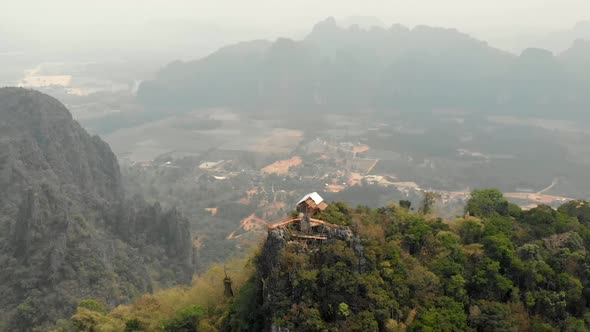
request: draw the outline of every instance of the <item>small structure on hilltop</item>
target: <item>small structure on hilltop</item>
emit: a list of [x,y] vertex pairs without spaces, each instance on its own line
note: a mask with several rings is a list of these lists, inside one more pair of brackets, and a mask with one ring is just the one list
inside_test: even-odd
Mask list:
[[333,230],[338,228],[338,226],[321,220],[312,218],[313,215],[325,210],[328,206],[317,192],[313,192],[303,197],[296,205],[299,216],[293,217],[278,221],[268,225],[269,232],[279,228],[283,228],[289,232],[291,238],[301,240],[326,240],[328,230]]
[[297,210],[300,214],[299,219],[299,228],[302,233],[309,235],[312,230],[311,220],[311,216],[322,211],[326,209],[328,205],[324,201],[322,197],[316,192],[314,192],[304,196],[297,204]]
[[328,206],[323,199],[317,192],[313,192],[304,196],[297,204],[297,211],[305,215],[309,216],[314,214],[325,210]]

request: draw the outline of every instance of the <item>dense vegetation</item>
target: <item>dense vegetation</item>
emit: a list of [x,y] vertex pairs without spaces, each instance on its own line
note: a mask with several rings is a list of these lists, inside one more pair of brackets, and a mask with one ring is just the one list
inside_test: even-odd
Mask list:
[[185,63],[175,62],[163,69],[155,80],[143,82],[137,96],[149,110],[183,111],[201,107],[229,106],[238,108],[303,110],[356,111],[360,109],[402,110],[445,109],[503,112],[507,114],[573,119],[587,116],[585,110],[590,104],[588,60],[590,56],[590,42],[579,41],[563,54],[555,55],[548,51],[539,49],[528,49],[518,56],[503,52],[455,30],[420,26],[410,29],[396,24],[389,29],[377,28],[364,30],[354,26],[348,29],[339,28],[332,18],[316,25],[313,30],[304,40],[296,41],[280,38],[274,42],[257,41],[228,46],[205,58]]
[[[466,210],[466,216],[448,223],[428,215],[408,212],[409,202],[377,209],[363,207],[351,208],[341,203],[333,204],[319,218],[352,228],[360,238],[349,241],[333,240],[313,248],[304,249],[297,245],[289,245],[270,256],[267,250],[256,256],[256,270],[234,271],[229,275],[239,280],[240,287],[235,298],[223,298],[223,274],[218,266],[214,280],[209,273],[197,281],[191,290],[172,290],[146,297],[129,307],[122,307],[109,314],[82,304],[71,322],[82,331],[111,331],[113,326],[127,326],[128,331],[151,330],[146,326],[166,331],[258,331],[271,328],[285,327],[293,331],[584,331],[590,330],[590,255],[590,203],[572,201],[555,210],[543,205],[526,212],[507,202],[497,190],[474,191]],[[217,286],[215,291],[197,295],[194,289],[205,279]],[[277,268],[269,273],[262,271],[275,255]],[[171,323],[185,328],[171,330]]]
[[70,317],[81,298],[93,297],[109,307],[128,302],[146,292],[190,281],[193,271],[193,251],[188,221],[175,209],[162,209],[158,203],[149,204],[139,197],[128,198],[124,196],[117,160],[107,144],[97,137],[92,137],[74,121],[68,110],[56,100],[38,92],[15,88],[0,89],[0,266],[0,331],[46,331],[49,325],[59,318]]
[[250,260],[242,258],[229,261],[224,265],[212,265],[206,273],[194,278],[191,287],[176,287],[144,295],[131,305],[121,305],[109,313],[101,303],[93,300],[85,300],[81,302],[76,313],[70,321],[60,321],[55,328],[56,331],[217,331],[216,326],[220,325],[227,316],[227,309],[232,299],[224,297],[223,281],[226,271],[232,278],[232,286],[235,292],[242,290],[246,293],[248,288],[244,286],[253,273],[254,266]]

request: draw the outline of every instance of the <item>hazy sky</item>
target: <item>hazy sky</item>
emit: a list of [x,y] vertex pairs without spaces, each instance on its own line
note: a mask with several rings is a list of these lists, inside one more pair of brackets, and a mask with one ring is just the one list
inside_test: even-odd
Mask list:
[[[0,0],[0,33],[4,30],[48,43],[59,41],[104,41],[122,39],[126,36],[140,34],[146,22],[160,22],[163,31],[174,31],[171,21],[178,20],[199,25],[200,29],[190,36],[196,39],[221,38],[227,37],[228,41],[245,38],[272,38],[282,35],[298,37],[309,30],[314,23],[327,17],[375,16],[388,25],[398,23],[410,26],[422,24],[457,28],[483,39],[497,37],[509,34],[514,35],[535,33],[571,27],[575,22],[590,18],[590,0],[273,0],[66,0]],[[149,33],[141,38],[149,40],[157,29],[151,23]],[[216,34],[211,35],[209,30],[216,30]]]
[[40,25],[139,22],[152,19],[191,18],[220,23],[224,23],[264,25],[275,24],[293,27],[309,24],[327,16],[347,16],[356,15],[377,16],[386,21],[394,21],[411,25],[419,23],[435,25],[453,25],[476,28],[503,28],[514,25],[533,27],[566,27],[581,19],[588,19],[582,15],[590,15],[590,1],[586,0],[333,0],[209,0],[59,0],[22,0],[16,1],[2,0],[1,21],[8,24],[24,26],[31,24]]

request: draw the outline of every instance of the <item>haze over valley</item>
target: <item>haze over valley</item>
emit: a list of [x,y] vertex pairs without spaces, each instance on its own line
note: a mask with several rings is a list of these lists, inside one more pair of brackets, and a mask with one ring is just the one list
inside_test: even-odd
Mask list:
[[12,15],[0,14],[0,264],[0,331],[590,331],[589,235],[590,207],[590,22],[588,2],[576,0],[514,3],[502,0],[494,5],[458,1],[423,3],[336,1],[276,4],[263,0],[251,3],[160,1],[84,4],[68,0],[39,5],[27,0],[11,6]]

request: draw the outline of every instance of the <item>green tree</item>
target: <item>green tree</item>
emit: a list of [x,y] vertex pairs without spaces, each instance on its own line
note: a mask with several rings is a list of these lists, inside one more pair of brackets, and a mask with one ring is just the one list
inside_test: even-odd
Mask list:
[[136,318],[134,318],[127,321],[126,320],[125,327],[125,332],[134,332],[143,331],[144,329],[142,322],[138,319]]
[[368,311],[364,311],[352,316],[347,320],[347,324],[350,324],[350,331],[359,332],[378,332],[379,330],[378,322],[375,318],[374,314]]
[[586,224],[590,223],[590,203],[585,201],[571,201],[566,203],[565,203],[558,208],[558,212],[560,212],[572,217],[575,217],[580,221],[578,222]]
[[338,225],[350,225],[350,216],[349,218],[350,213],[349,208],[344,204],[340,202],[335,202],[337,203],[330,204],[325,210],[318,214],[317,218],[322,220],[328,222]]
[[326,331],[326,323],[322,320],[321,314],[319,310],[315,308],[303,308],[301,311],[300,317],[298,317],[300,324],[296,330],[304,332]]
[[500,191],[495,189],[483,189],[481,190],[475,190],[471,192],[471,197],[466,206],[465,211],[471,215],[482,218],[486,218],[494,216],[509,216],[509,206],[508,202]]
[[468,298],[467,293],[465,288],[466,284],[466,280],[460,275],[454,275],[444,281],[444,291],[445,295],[449,296],[459,302],[465,302]]
[[514,256],[515,248],[514,250],[514,245],[510,239],[504,234],[496,234],[498,235],[487,236],[483,241],[485,249],[489,257],[500,262],[503,268],[507,268],[510,264]]
[[406,210],[410,210],[411,208],[411,201],[407,200],[400,200],[399,202],[399,206]]
[[181,310],[174,318],[163,322],[163,331],[168,332],[192,332],[197,331],[200,319],[204,318],[204,313],[203,309],[199,306],[191,306]]
[[89,310],[101,313],[107,313],[108,311],[106,307],[97,301],[90,299],[86,299],[88,300],[83,300],[79,303],[78,307],[83,308],[89,309]]
[[410,327],[408,331],[415,332],[456,331],[463,331],[467,330],[467,317],[462,303],[454,301],[453,299],[444,296],[436,307],[426,309],[423,313],[419,314],[417,319]]
[[410,222],[407,230],[404,235],[404,241],[409,250],[410,254],[414,254],[418,252],[422,247],[425,243],[428,236],[432,235],[432,228],[424,219],[418,218],[413,218]]
[[501,273],[501,267],[500,263],[488,257],[484,259],[477,266],[475,272],[470,279],[468,287],[470,296],[475,297],[490,299],[504,300],[507,299],[513,287],[512,281]]
[[535,299],[535,306],[534,310],[541,315],[550,319],[559,319],[565,316],[567,304],[566,299],[566,293],[562,291],[557,292],[543,289],[536,291],[532,293]]
[[483,231],[483,226],[481,222],[477,220],[463,220],[459,222],[458,229],[459,234],[463,243],[466,244],[476,243],[480,241]]
[[512,315],[512,311],[508,305],[502,303],[482,300],[477,302],[476,305],[471,307],[469,317],[470,325],[476,328],[477,331],[488,332],[518,332],[518,320]]
[[440,195],[436,193],[432,192],[424,192],[423,196],[424,195],[421,207],[420,208],[420,212],[424,214],[428,214],[432,213],[436,202],[440,197]]
[[338,306],[339,315],[343,317],[348,317],[350,314],[350,310],[348,304],[344,303],[346,302],[341,302]]

